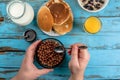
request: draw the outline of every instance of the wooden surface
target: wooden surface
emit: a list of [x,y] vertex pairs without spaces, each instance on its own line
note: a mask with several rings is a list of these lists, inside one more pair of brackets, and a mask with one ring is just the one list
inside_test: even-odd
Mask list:
[[[103,10],[99,12],[95,13],[89,13],[81,9],[82,8],[78,5],[77,0],[66,0],[66,2],[68,2],[72,9],[74,16],[74,23],[73,30],[69,33],[63,36],[57,37],[52,37],[58,39],[63,42],[66,47],[68,47],[72,44],[77,42],[82,43],[88,45],[91,58],[85,73],[85,80],[106,79],[120,79],[120,0],[110,0],[110,1],[107,7]],[[37,26],[36,19],[36,15],[38,10],[40,6],[46,2],[48,0],[27,0],[27,2],[31,4],[34,9],[35,13],[35,17],[33,21],[30,25],[23,27],[18,26],[11,22],[7,19],[6,8],[6,6],[9,0],[0,0],[0,16],[1,16],[5,17],[5,21],[1,23],[0,24],[0,50],[26,50],[31,43],[27,42],[23,39],[20,37],[22,36],[24,31],[29,28],[34,29],[37,33],[37,39],[44,39],[49,37],[51,37],[46,35],[39,30]],[[15,75],[18,71],[25,53],[23,52],[4,52],[0,53],[0,80],[8,80]],[[68,63],[70,59],[70,55],[66,55],[66,58],[61,66],[55,69],[54,72],[48,74],[39,78],[39,80],[66,80],[70,77],[70,72],[68,68]],[[85,20],[85,19],[90,16],[97,16],[101,19],[102,23],[102,29],[98,34],[92,35],[85,33],[82,28],[83,28],[83,24]]]

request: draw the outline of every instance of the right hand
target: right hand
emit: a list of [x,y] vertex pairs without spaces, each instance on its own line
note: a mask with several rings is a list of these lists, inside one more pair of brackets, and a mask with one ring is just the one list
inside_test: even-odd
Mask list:
[[69,63],[69,67],[71,72],[71,75],[70,80],[83,80],[84,78],[84,73],[90,58],[90,57],[89,53],[87,49],[78,49],[79,46],[83,46],[83,44],[75,44],[73,45],[72,46],[72,50],[70,51],[69,52],[71,56],[71,59]]

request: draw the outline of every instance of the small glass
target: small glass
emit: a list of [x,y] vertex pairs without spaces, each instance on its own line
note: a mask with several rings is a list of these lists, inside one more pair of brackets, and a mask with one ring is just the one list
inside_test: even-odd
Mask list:
[[85,22],[83,27],[85,32],[89,33],[90,34],[94,34],[98,33],[101,29],[102,27],[102,23],[100,19],[98,17],[94,16],[91,16],[87,18]]

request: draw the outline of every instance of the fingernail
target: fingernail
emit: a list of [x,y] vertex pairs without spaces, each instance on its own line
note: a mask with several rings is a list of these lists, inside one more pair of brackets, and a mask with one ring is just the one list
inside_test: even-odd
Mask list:
[[71,51],[68,51],[69,54]]
[[71,55],[71,51],[68,51],[68,54]]
[[74,46],[74,49],[78,49],[78,47],[76,46]]

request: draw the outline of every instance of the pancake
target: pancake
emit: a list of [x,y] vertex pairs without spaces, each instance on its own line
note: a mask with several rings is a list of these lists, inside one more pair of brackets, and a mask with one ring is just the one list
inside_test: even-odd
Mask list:
[[53,29],[58,33],[58,34],[63,35],[71,31],[72,30],[73,22],[73,17],[72,12],[69,18],[66,22],[61,25],[54,25]]
[[53,3],[53,2],[48,5],[48,6],[52,15],[54,19],[54,23],[57,24],[62,24],[66,21],[67,21],[70,15],[70,12],[69,7],[66,3],[62,2],[58,3],[59,2],[55,3],[57,2]]
[[46,6],[42,6],[44,7],[41,7],[38,13],[38,17],[37,15],[38,18],[37,19],[39,28],[47,32],[50,32],[52,29],[52,27],[54,23],[53,17],[49,9],[49,8],[46,7]]
[[48,7],[53,4],[56,3],[64,3],[69,6],[69,5],[62,0],[49,0],[46,4],[47,8]]

